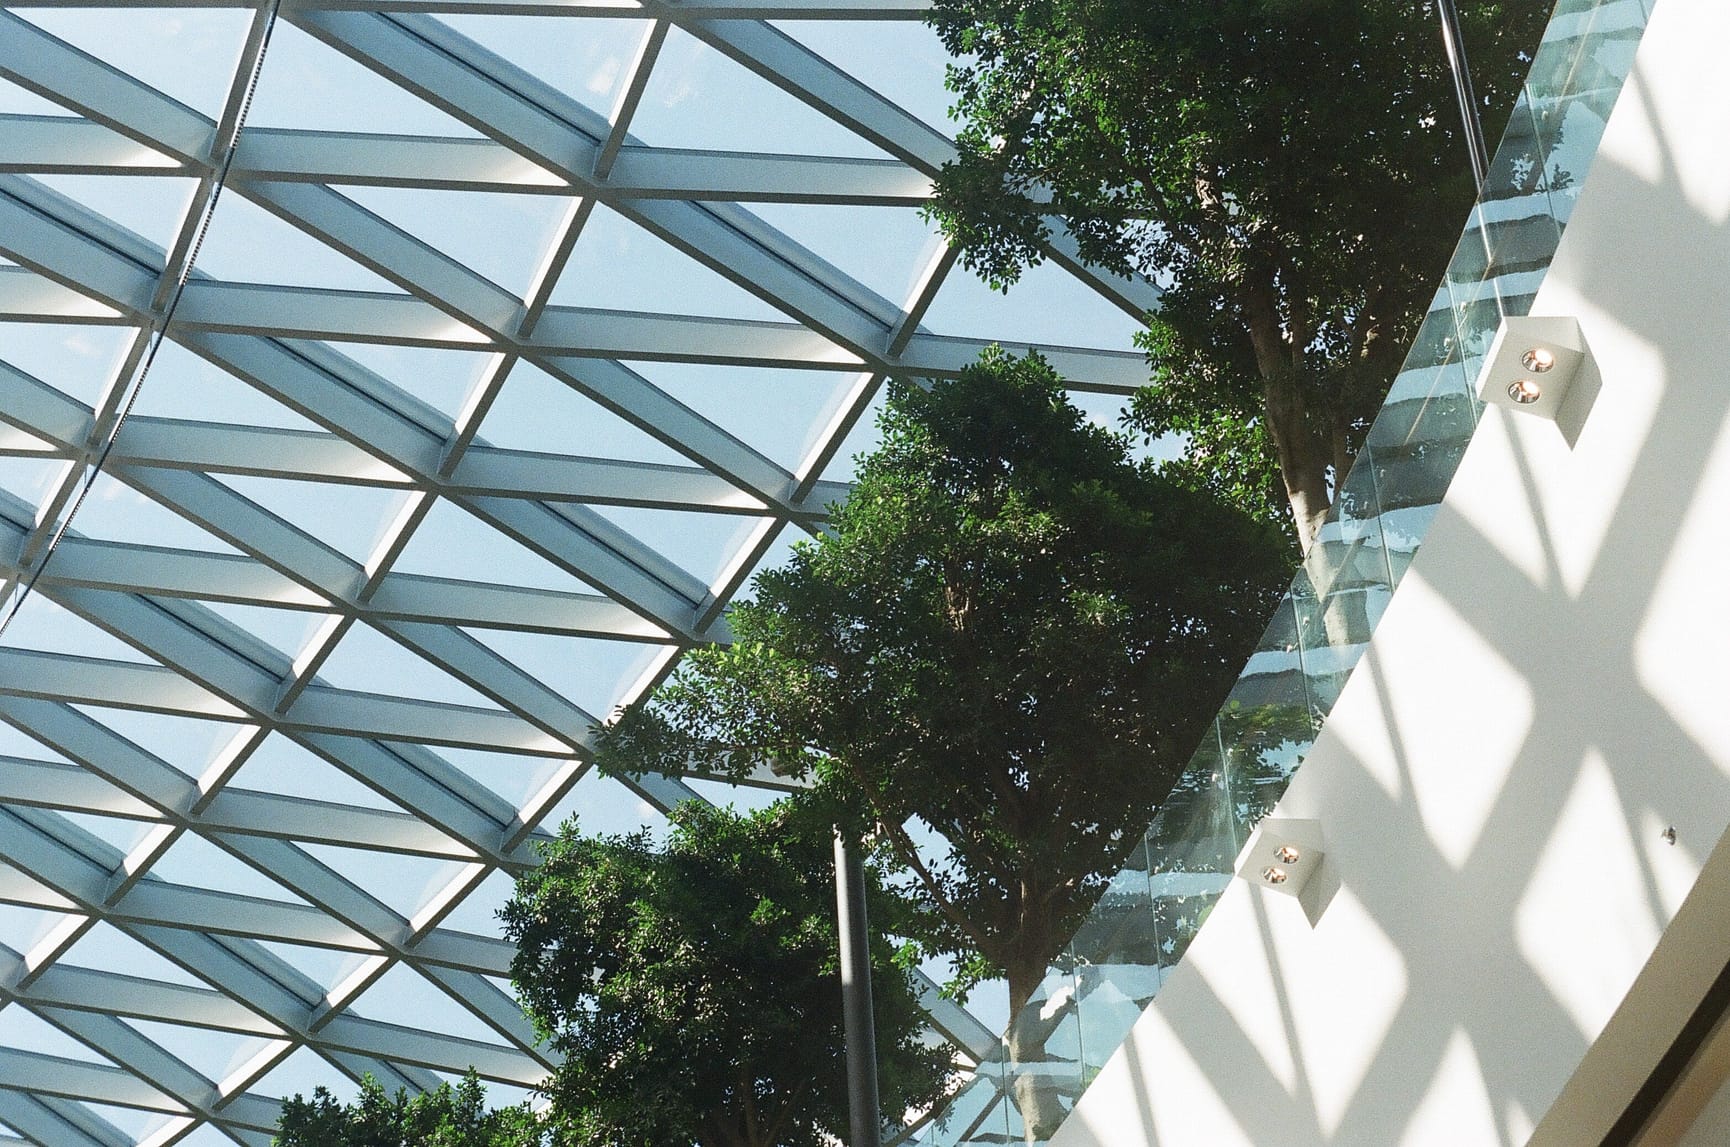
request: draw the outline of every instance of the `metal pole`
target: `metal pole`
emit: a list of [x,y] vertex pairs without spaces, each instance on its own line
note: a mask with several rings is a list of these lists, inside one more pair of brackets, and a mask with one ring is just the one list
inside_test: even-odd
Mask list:
[[882,1123],[879,1102],[863,864],[858,850],[839,829],[834,836],[835,875],[852,1147],[880,1147]]
[[1482,130],[1454,0],[1436,0],[1441,20],[1444,43],[1452,73],[1476,185],[1481,190],[1488,177],[1488,154]]

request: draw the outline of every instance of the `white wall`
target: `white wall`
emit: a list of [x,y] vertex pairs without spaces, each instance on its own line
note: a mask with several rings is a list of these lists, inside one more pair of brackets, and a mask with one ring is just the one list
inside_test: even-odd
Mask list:
[[1689,1009],[1718,967],[1696,945],[1730,940],[1719,902],[1692,904],[1691,943],[1648,968],[1640,1005],[1619,1009],[1730,821],[1730,5],[1721,0],[1661,0],[1535,313],[1578,316],[1603,385],[1572,449],[1552,423],[1490,409],[1423,547],[1277,815],[1319,819],[1338,890],[1313,927],[1296,901],[1238,881],[1218,904],[1188,955],[1056,1137],[1052,1147],[1272,1147],[1595,1143]]

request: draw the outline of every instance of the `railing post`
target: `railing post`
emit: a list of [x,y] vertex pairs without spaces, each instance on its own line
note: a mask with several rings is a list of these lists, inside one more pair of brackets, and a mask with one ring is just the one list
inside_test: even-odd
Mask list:
[[1444,44],[1453,77],[1476,186],[1481,190],[1488,177],[1488,155],[1469,71],[1469,67],[1454,0],[1436,0],[1441,21]]

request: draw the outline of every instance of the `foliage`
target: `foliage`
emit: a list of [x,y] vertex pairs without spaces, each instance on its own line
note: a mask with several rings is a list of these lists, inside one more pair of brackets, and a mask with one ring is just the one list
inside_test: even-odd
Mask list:
[[[829,533],[797,547],[786,567],[757,576],[754,599],[732,608],[733,644],[692,651],[671,680],[609,730],[600,757],[606,767],[635,773],[704,759],[741,773],[762,763],[809,780],[812,805],[867,832],[902,867],[926,907],[922,940],[962,961],[963,980],[1006,973],[1013,1009],[1020,1009],[1153,814],[1242,665],[1288,573],[1286,549],[1272,532],[1129,459],[1124,439],[1084,421],[1045,362],[992,353],[956,380],[895,388],[880,422],[882,447],[864,459],[851,498],[833,512]],[[920,848],[921,825],[942,837],[938,848]]]
[[541,1123],[525,1105],[488,1111],[484,1105],[484,1089],[472,1072],[457,1085],[443,1084],[435,1090],[410,1097],[404,1089],[390,1095],[374,1077],[366,1076],[353,1103],[343,1104],[321,1085],[309,1101],[298,1094],[283,1103],[274,1144],[278,1147],[536,1147],[543,1142]]
[[[1063,219],[1086,260],[1112,270],[1145,272],[1165,289],[1144,341],[1154,376],[1133,411],[1133,425],[1150,435],[1178,431],[1190,440],[1191,457],[1171,470],[1173,478],[1215,492],[1267,520],[1292,521],[1305,549],[1398,365],[1475,193],[1433,2],[1402,0],[937,0],[929,18],[956,60],[948,74],[962,128],[957,158],[938,176],[933,214],[962,249],[964,263],[1002,287],[1041,259],[1055,216]],[[1548,0],[1461,0],[1458,6],[1488,138],[1498,137],[1551,7]]]
[[[810,1147],[847,1136],[848,1114],[830,827],[790,801],[749,817],[692,802],[673,810],[671,835],[659,846],[644,832],[626,836],[582,836],[573,821],[545,850],[544,864],[520,877],[517,894],[502,912],[508,937],[520,947],[511,971],[529,1015],[563,1061],[544,1087],[553,1120],[574,1147],[636,1147],[694,1143],[702,1147]],[[925,1023],[908,973],[886,937],[904,924],[907,906],[872,876],[868,884],[880,1089],[886,1112],[934,1102],[951,1074],[947,1052],[918,1042]]]

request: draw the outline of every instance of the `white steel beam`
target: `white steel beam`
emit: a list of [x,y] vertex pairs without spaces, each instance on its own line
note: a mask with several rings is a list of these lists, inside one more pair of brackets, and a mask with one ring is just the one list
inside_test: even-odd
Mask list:
[[0,76],[183,163],[207,167],[217,125],[178,104],[145,83],[60,40],[11,12],[0,11]]

